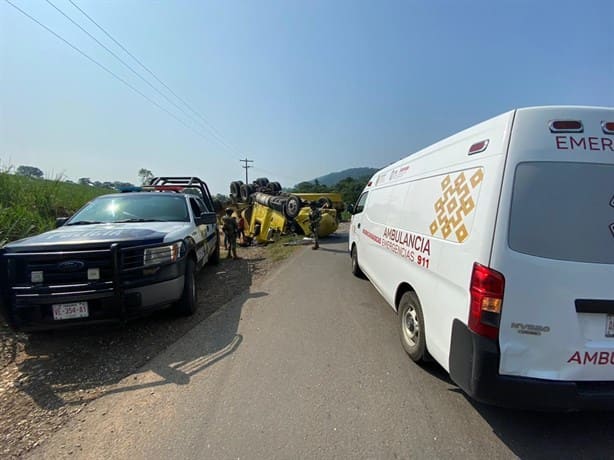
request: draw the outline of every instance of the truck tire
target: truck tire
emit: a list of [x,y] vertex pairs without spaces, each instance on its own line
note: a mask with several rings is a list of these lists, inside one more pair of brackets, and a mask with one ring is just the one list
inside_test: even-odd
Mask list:
[[184,287],[181,299],[175,304],[175,310],[178,315],[183,316],[190,316],[196,311],[198,299],[197,298],[196,273],[196,265],[194,261],[191,257],[187,257],[184,278]]
[[296,218],[300,212],[301,206],[301,202],[300,198],[294,195],[289,195],[286,202],[285,207],[285,214],[287,218],[292,219]]
[[330,209],[334,208],[333,207],[333,204],[331,200],[327,197],[320,197],[317,201],[319,207],[321,208],[326,207]]
[[255,191],[255,187],[251,184],[242,184],[240,187],[240,194],[241,200],[247,202],[249,199],[250,195],[254,193]]
[[398,309],[399,327],[400,336],[403,347],[412,360],[418,363],[428,360],[428,354],[426,349],[425,328],[423,314],[419,300],[414,291],[409,291],[404,293],[400,300]]
[[281,184],[278,182],[272,182],[269,184],[269,188],[274,192],[280,192],[282,189]]
[[269,183],[269,182],[268,178],[256,178],[258,179],[254,180],[254,184],[255,184],[261,187],[266,187]]
[[241,186],[243,185],[242,181],[235,181],[230,184],[230,192],[232,196],[236,198],[240,198],[241,196]]

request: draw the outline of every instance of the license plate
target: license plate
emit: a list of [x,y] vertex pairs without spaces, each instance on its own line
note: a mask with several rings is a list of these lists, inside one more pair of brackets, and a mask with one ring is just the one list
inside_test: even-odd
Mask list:
[[608,337],[614,337],[614,314],[608,314],[606,318],[606,327],[605,336]]
[[53,316],[54,320],[61,320],[78,318],[87,317],[89,316],[88,306],[87,302],[73,302],[75,303],[57,304],[52,305],[53,312]]

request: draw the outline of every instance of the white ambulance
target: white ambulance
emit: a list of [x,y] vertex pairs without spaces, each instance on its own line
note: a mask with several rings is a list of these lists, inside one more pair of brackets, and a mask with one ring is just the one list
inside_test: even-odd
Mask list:
[[349,242],[353,273],[366,276],[390,305],[398,312],[401,341],[410,358],[418,362],[432,357],[448,371],[453,381],[475,400],[499,405],[540,409],[614,409],[614,109],[591,107],[539,107],[514,110],[469,128],[386,167],[372,177],[353,209]]

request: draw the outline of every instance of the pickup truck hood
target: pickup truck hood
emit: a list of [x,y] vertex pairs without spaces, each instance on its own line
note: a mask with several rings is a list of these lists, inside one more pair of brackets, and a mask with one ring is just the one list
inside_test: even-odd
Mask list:
[[78,245],[90,245],[129,242],[133,244],[143,244],[170,241],[180,238],[190,227],[190,223],[176,222],[145,222],[143,223],[119,223],[66,226],[31,237],[25,238],[8,244],[3,248],[8,251],[14,250],[18,251],[35,248],[48,249],[55,246]]

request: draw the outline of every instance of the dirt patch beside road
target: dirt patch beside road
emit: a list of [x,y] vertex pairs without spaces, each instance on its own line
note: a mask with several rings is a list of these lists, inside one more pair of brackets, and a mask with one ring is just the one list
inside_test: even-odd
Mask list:
[[237,295],[247,290],[267,274],[274,264],[264,247],[239,248],[239,260],[222,259],[220,265],[205,267],[198,276],[199,308],[193,317],[176,319],[170,311],[163,311],[149,317],[132,322],[125,326],[90,328],[33,335],[15,334],[0,323],[0,458],[17,457],[43,442],[72,416],[88,410],[87,403],[105,393],[109,388],[147,363],[151,359]]

